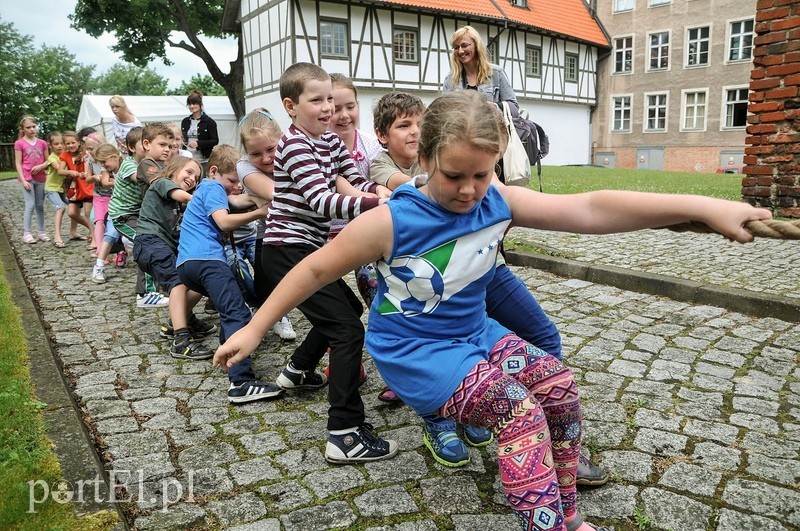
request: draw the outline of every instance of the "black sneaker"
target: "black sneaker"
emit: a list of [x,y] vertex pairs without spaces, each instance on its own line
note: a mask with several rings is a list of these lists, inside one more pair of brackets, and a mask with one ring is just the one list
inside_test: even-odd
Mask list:
[[397,442],[393,440],[384,440],[372,434],[373,426],[368,423],[364,423],[353,431],[342,435],[329,435],[328,441],[326,445],[325,458],[327,462],[334,464],[342,464],[368,462],[391,458],[398,452]]
[[[201,339],[215,333],[218,329],[216,325],[199,320],[196,316],[192,315],[189,320],[188,328],[192,338],[195,339]],[[167,324],[161,324],[159,334],[162,338],[169,339],[174,339],[174,329],[170,320]]]
[[213,357],[213,352],[201,344],[196,342],[190,338],[185,337],[174,339],[170,352],[173,358],[188,360],[205,360]]
[[580,486],[598,486],[603,485],[608,482],[609,478],[607,472],[595,465],[587,458],[582,455],[580,455],[579,462],[576,473],[576,484]]
[[234,404],[240,404],[260,400],[279,398],[284,394],[284,390],[271,383],[265,383],[257,381],[246,381],[238,385],[230,384],[227,394],[229,401]]
[[317,389],[325,386],[328,382],[327,378],[324,374],[312,370],[306,371],[297,371],[290,361],[286,368],[284,368],[279,376],[276,380],[277,385],[283,389]]

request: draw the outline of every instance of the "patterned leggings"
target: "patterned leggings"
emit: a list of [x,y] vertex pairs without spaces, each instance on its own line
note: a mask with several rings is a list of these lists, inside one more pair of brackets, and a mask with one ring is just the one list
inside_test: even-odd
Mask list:
[[565,519],[571,519],[576,513],[576,470],[580,451],[581,411],[577,388],[570,371],[559,360],[529,344],[514,334],[503,336],[489,353],[489,362],[482,361],[471,370],[452,396],[439,410],[439,414],[465,424],[488,427],[498,436],[498,464],[506,497],[526,531],[561,530],[566,528]]

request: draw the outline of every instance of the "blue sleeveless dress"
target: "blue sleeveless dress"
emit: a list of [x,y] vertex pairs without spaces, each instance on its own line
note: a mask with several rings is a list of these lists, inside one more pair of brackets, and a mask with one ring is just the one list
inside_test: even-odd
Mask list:
[[385,261],[378,261],[378,294],[371,306],[366,337],[366,346],[384,380],[400,398],[421,414],[434,412],[449,399],[470,370],[480,361],[488,359],[488,352],[508,330],[486,316],[485,289],[493,275],[500,244],[511,220],[510,209],[497,188],[491,185],[483,200],[464,215],[450,212],[411,185],[405,185],[396,189],[388,203],[393,220],[394,242],[391,257]]

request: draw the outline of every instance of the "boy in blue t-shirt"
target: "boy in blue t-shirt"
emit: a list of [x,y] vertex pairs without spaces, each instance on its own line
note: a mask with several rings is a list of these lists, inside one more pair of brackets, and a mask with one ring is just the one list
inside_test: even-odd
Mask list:
[[[240,195],[242,188],[235,168],[240,153],[230,145],[217,145],[213,150],[208,161],[206,178],[198,185],[183,217],[181,235],[178,247],[177,269],[179,278],[189,288],[209,297],[219,313],[221,344],[250,321],[251,313],[244,300],[237,281],[226,260],[223,239],[226,233],[265,216],[266,207],[242,213],[230,213],[230,205],[239,208],[247,208],[255,205],[247,195]],[[230,403],[239,404],[281,396],[285,392],[274,384],[257,381],[249,361],[228,372],[230,383],[227,395]]]

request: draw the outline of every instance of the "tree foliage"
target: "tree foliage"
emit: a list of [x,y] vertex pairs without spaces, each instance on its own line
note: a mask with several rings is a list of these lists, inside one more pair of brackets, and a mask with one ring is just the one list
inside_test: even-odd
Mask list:
[[12,23],[0,22],[0,100],[0,141],[11,142],[17,138],[19,120],[23,114],[34,116],[39,123],[41,133],[56,129],[75,128],[82,97],[88,91],[94,66],[78,63],[76,57],[62,46],[53,47],[45,46],[34,50],[32,37],[18,32]]
[[169,90],[168,94],[173,95],[186,95],[192,90],[198,90],[205,95],[214,96],[226,96],[225,89],[210,76],[206,75],[195,74],[189,81],[183,81],[179,87]]
[[71,17],[73,27],[84,30],[95,38],[106,32],[115,35],[116,43],[112,49],[122,54],[125,60],[143,68],[152,60],[159,59],[166,64],[171,64],[166,55],[167,47],[183,49],[203,60],[211,77],[225,89],[236,116],[244,115],[243,62],[241,35],[236,35],[239,51],[236,60],[230,62],[229,73],[224,73],[206,48],[202,37],[218,38],[226,36],[221,30],[224,0],[78,0],[75,11]]
[[155,95],[160,96],[165,94],[167,88],[168,80],[160,75],[150,68],[141,68],[132,64],[117,63],[111,67],[104,73],[93,80],[92,90],[95,94],[112,95],[116,94],[125,95]]

